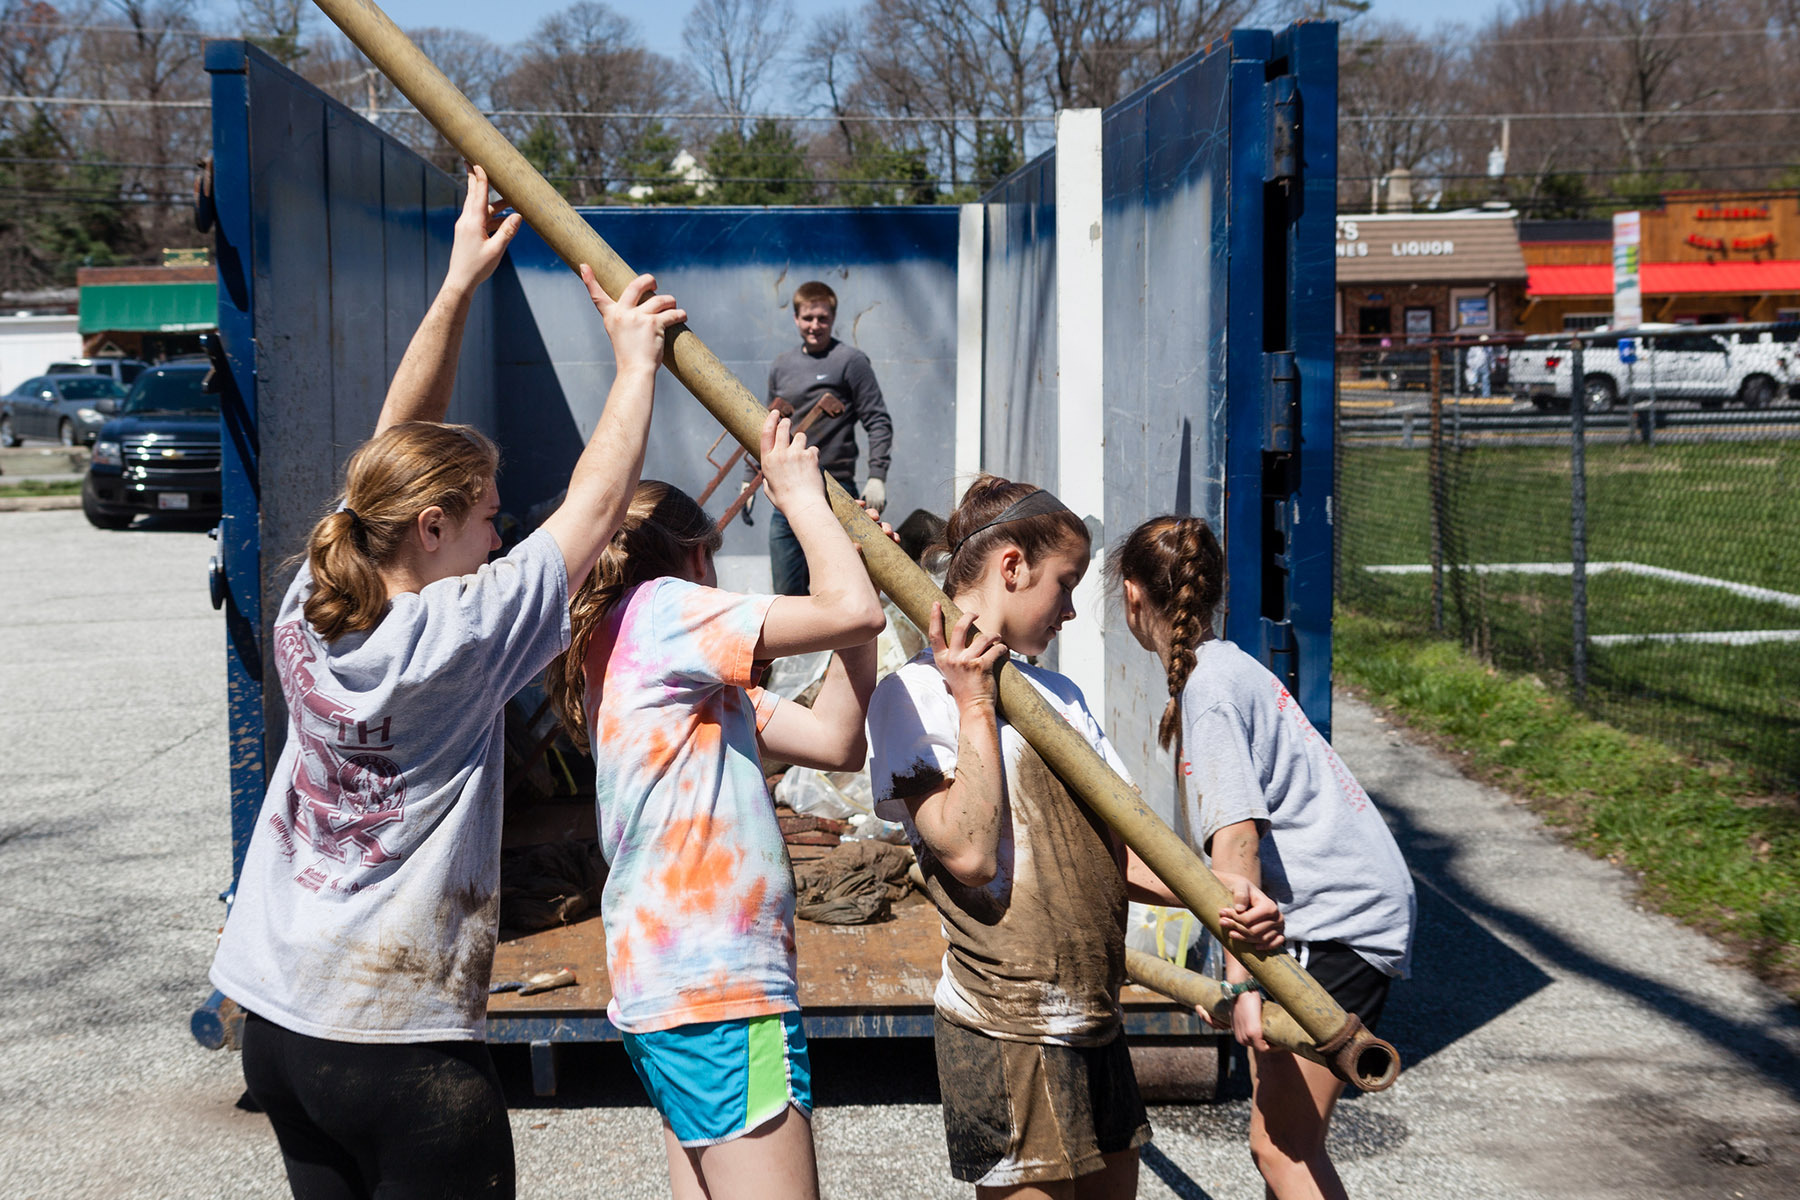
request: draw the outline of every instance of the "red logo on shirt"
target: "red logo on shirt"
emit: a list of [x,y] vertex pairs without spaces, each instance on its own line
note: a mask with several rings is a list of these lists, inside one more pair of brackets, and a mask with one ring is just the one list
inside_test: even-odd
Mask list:
[[[275,629],[277,659],[298,742],[298,759],[287,793],[288,820],[295,834],[323,856],[348,865],[374,866],[403,857],[380,843],[379,830],[403,821],[406,787],[403,772],[394,761],[376,753],[358,752],[372,741],[387,749],[392,719],[373,715],[359,719],[356,713],[319,692],[312,667],[316,660],[299,621]],[[345,740],[356,733],[356,744],[340,747],[321,735],[319,729],[335,730]],[[298,882],[317,888],[304,871]]]

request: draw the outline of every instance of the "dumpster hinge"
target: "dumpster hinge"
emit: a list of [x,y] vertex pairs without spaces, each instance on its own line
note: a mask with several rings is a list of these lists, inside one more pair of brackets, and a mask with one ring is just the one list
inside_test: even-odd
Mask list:
[[1298,157],[1300,109],[1298,83],[1293,75],[1280,75],[1269,83],[1269,128],[1267,141],[1269,158],[1264,182],[1276,182],[1294,178],[1298,173]]
[[1262,450],[1271,453],[1291,453],[1294,449],[1294,430],[1297,422],[1299,391],[1299,377],[1294,353],[1289,350],[1264,354],[1267,375]]

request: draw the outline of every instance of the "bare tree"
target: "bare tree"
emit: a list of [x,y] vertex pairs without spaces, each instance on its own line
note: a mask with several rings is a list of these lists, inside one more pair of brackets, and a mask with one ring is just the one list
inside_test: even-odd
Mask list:
[[712,95],[723,111],[740,120],[755,110],[766,79],[781,75],[783,62],[790,57],[794,15],[789,0],[698,0],[683,23],[682,40]]
[[[553,142],[558,160],[567,163],[566,192],[579,202],[597,202],[629,174],[647,138],[666,132],[652,115],[681,108],[691,101],[687,76],[673,61],[647,51],[637,42],[630,22],[595,0],[583,0],[541,22],[513,67],[493,84],[495,104],[502,109],[547,111],[555,115],[502,117],[502,126],[518,141],[530,137]],[[634,114],[608,117],[587,116],[594,113]]]
[[1455,105],[1454,73],[1457,65],[1436,39],[1424,38],[1395,23],[1367,22],[1345,36],[1340,46],[1339,85],[1341,203],[1360,208],[1365,201],[1371,204],[1380,179],[1402,170],[1416,173],[1445,165],[1441,160],[1449,146],[1444,116]]
[[242,30],[245,35],[285,63],[292,66],[307,54],[303,41],[315,9],[309,0],[236,0]]

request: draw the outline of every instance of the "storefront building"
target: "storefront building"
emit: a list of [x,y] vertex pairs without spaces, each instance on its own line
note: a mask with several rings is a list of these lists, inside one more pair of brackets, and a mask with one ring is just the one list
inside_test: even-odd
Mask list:
[[[1644,321],[1653,323],[1704,324],[1800,320],[1800,191],[1776,192],[1665,192],[1663,208],[1641,212],[1640,283]],[[1525,222],[1520,229],[1521,248],[1529,277],[1520,325],[1528,333],[1551,333],[1609,325],[1612,320],[1612,227],[1610,221]]]
[[1521,255],[1516,211],[1502,209],[1428,213],[1341,215],[1337,218],[1337,333],[1364,346],[1399,345],[1444,336],[1471,338],[1513,330],[1525,303],[1526,265]]
[[79,326],[85,354],[117,354],[154,360],[199,351],[201,333],[216,329],[218,305],[216,269],[212,265],[99,268],[81,268],[78,272]]

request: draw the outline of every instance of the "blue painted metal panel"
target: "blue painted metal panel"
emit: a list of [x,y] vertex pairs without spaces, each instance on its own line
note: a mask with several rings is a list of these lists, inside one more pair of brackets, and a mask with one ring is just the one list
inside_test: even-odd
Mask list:
[[1262,424],[1264,387],[1264,195],[1260,183],[1267,151],[1263,85],[1270,37],[1257,31],[1238,31],[1226,41],[1230,64],[1231,189],[1227,203],[1230,255],[1227,275],[1230,300],[1228,319],[1225,528],[1221,533],[1227,560],[1224,635],[1269,666],[1271,646],[1263,615],[1281,610],[1282,597],[1267,594],[1270,578],[1264,567],[1266,499],[1263,492]]
[[[1104,315],[1106,534],[1114,543],[1143,520],[1164,513],[1204,516],[1216,529],[1223,529],[1228,301],[1222,245],[1229,245],[1229,56],[1222,53],[1191,61],[1107,110],[1103,123]],[[1108,672],[1102,720],[1154,810],[1185,833],[1185,814],[1175,762],[1156,743],[1156,728],[1167,699],[1166,676],[1155,659],[1143,652],[1114,613],[1105,627]]]
[[1299,394],[1299,420],[1289,553],[1291,565],[1289,607],[1297,655],[1298,701],[1323,736],[1331,735],[1332,506],[1334,482],[1333,363],[1335,257],[1337,33],[1335,25],[1311,23],[1291,27],[1277,35],[1273,49],[1298,87],[1298,188],[1291,190],[1287,244],[1288,344],[1295,354]]
[[260,478],[253,317],[255,286],[250,263],[252,219],[248,173],[249,137],[245,56],[241,43],[215,42],[207,44],[205,64],[210,76],[213,122],[214,247],[220,282],[218,331],[230,370],[221,395],[222,439],[222,503],[219,561],[226,580],[228,723],[232,881],[241,867],[265,784],[260,538],[258,524]]

